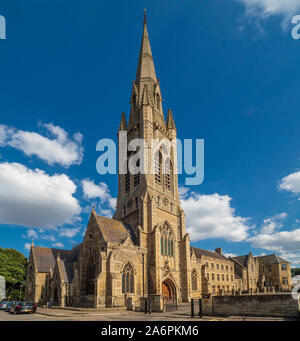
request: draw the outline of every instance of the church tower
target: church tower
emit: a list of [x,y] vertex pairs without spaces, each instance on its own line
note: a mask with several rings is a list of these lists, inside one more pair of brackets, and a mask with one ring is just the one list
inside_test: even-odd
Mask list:
[[[122,112],[118,135],[127,136],[127,148],[134,139],[141,139],[146,142],[143,146],[143,160],[137,160],[135,165],[139,167],[147,158],[149,166],[153,159],[152,168],[148,167],[144,173],[132,174],[125,163],[126,174],[120,174],[120,162],[119,165],[117,209],[113,218],[133,227],[139,246],[143,252],[145,264],[145,275],[148,294],[164,294],[172,300],[188,300],[190,296],[190,243],[189,236],[185,230],[185,216],[180,204],[178,188],[176,153],[176,137],[177,133],[172,110],[168,110],[166,120],[163,111],[163,100],[159,80],[156,75],[147,26],[147,18],[145,12],[143,27],[143,32],[136,76],[133,82],[130,102],[131,106],[128,123],[124,112]],[[129,161],[140,149],[128,148],[127,155]],[[155,141],[159,144],[153,149]],[[119,154],[122,147],[119,143]]]

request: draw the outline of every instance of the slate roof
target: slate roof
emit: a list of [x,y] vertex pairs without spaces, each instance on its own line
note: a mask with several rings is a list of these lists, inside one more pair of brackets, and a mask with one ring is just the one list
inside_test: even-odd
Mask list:
[[73,277],[73,267],[74,263],[72,262],[65,261],[61,261],[61,265],[64,281],[65,282],[70,283],[72,281]]
[[275,254],[270,254],[272,255],[260,256],[256,258],[258,258],[260,263],[263,264],[275,264],[286,263],[290,263],[287,261]]
[[32,250],[34,259],[38,272],[44,273],[49,272],[51,267],[54,270],[58,253],[60,256],[61,260],[69,262],[73,262],[77,260],[78,256],[78,250],[69,250],[57,249],[42,247],[32,246]]
[[239,256],[233,257],[231,258],[237,261],[237,262],[244,266],[248,265],[247,264],[248,259],[249,255],[242,255],[244,256]]
[[130,225],[124,224],[120,221],[113,219],[112,219],[94,214],[97,223],[102,233],[105,240],[108,241],[112,242],[121,243],[128,237],[130,237],[134,244],[136,244],[136,240],[133,228]]
[[204,256],[212,258],[216,258],[224,260],[228,260],[225,256],[218,254],[220,253],[214,252],[213,252],[198,248],[194,247],[191,247],[191,248],[195,253],[197,257]]

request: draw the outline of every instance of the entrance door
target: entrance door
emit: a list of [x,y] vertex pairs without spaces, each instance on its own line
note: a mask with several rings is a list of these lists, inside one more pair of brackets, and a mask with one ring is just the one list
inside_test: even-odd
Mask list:
[[171,302],[172,301],[172,297],[171,290],[169,286],[166,282],[163,282],[162,287],[162,294],[164,295],[167,302]]

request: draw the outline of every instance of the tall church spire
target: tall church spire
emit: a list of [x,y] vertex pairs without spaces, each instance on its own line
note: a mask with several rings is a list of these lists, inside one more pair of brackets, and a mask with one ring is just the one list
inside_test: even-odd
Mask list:
[[136,76],[136,84],[140,84],[143,79],[147,81],[148,80],[150,79],[157,83],[157,80],[154,66],[151,48],[149,38],[147,26],[147,21],[146,10],[144,10],[144,26],[142,39],[139,58],[138,66]]

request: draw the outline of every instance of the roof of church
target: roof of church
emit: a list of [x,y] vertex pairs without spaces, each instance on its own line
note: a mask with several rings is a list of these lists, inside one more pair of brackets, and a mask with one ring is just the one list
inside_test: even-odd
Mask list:
[[105,240],[118,243],[122,243],[127,237],[130,237],[134,244],[136,244],[136,239],[133,228],[129,225],[125,224],[120,221],[113,219],[101,216],[94,214],[97,223],[102,233]]
[[79,250],[77,249],[67,250],[42,247],[32,246],[32,250],[34,257],[34,259],[38,272],[49,272],[51,267],[54,270],[58,254],[59,254],[62,261],[71,262],[71,263],[77,260]]
[[74,263],[72,262],[65,261],[61,261],[62,270],[64,282],[70,283],[72,281],[73,277],[73,269]]
[[191,247],[195,253],[197,257],[204,256],[212,258],[216,258],[224,260],[227,260],[227,258],[219,253],[206,250],[194,247]]
[[284,263],[288,263],[288,261],[287,261],[275,254],[271,254],[271,255],[262,256],[258,256],[259,262],[262,264],[275,264]]

